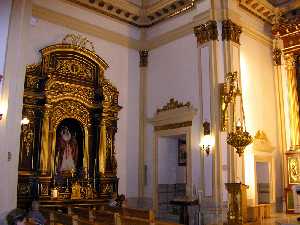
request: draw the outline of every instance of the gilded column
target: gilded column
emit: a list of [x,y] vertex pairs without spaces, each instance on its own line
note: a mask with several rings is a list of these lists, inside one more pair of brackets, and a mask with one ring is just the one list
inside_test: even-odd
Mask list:
[[[204,197],[212,200],[217,207],[221,200],[220,184],[221,174],[221,155],[219,141],[219,129],[220,125],[219,118],[219,114],[215,113],[219,111],[219,102],[217,96],[219,95],[218,90],[218,68],[217,63],[218,43],[218,25],[215,20],[211,20],[203,24],[195,27],[194,31],[197,41],[199,52],[199,83],[200,109],[200,122],[201,120],[200,128],[203,128],[203,122],[210,122],[211,126],[211,132],[215,139],[215,144],[214,148],[209,156],[205,156],[205,153],[200,154],[201,178],[200,186],[203,191],[204,189]],[[212,178],[206,178],[205,173],[210,169],[213,175]],[[201,135],[200,139],[202,138],[204,130],[200,130]],[[209,59],[207,65],[207,58]]]
[[107,146],[106,139],[107,132],[106,127],[106,122],[104,119],[101,121],[100,128],[100,135],[99,139],[100,141],[98,153],[99,153],[98,157],[99,163],[99,171],[101,175],[103,175],[105,174],[106,164],[106,150]]
[[291,138],[291,149],[300,145],[300,138],[299,133],[300,135],[299,122],[299,105],[297,89],[296,67],[295,57],[293,54],[289,54],[285,56],[285,59],[286,65],[288,84],[288,90],[290,109],[290,118]]
[[139,99],[139,135],[140,133],[139,140],[139,174],[138,172],[139,179],[138,177],[139,184],[138,193],[139,197],[143,197],[144,195],[145,175],[146,177],[145,170],[145,162],[144,164],[145,156],[145,145],[146,113],[146,99],[147,87],[146,83],[148,60],[148,50],[139,50],[140,60],[140,78]]
[[[49,106],[46,105],[45,112],[44,110],[44,115],[42,125],[42,133],[41,144],[40,163],[40,171],[42,175],[46,175],[49,171],[49,129],[49,116],[50,110]],[[51,161],[53,167],[51,168],[54,168],[54,160]]]

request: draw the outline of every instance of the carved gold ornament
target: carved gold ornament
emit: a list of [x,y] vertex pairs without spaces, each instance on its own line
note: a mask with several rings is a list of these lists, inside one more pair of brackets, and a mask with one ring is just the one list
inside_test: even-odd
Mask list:
[[97,103],[95,100],[95,93],[93,89],[92,88],[80,85],[67,83],[65,82],[64,82],[57,81],[49,85],[49,90],[47,93],[48,98],[52,101],[55,102],[61,99],[66,99],[66,98],[78,100],[84,104],[86,104],[90,107],[95,107]]
[[194,33],[197,38],[198,45],[199,44],[203,44],[209,41],[214,40],[218,40],[218,36],[217,23],[215,20],[211,20],[207,22],[207,23],[199,25],[194,28]]
[[274,48],[273,51],[273,59],[274,65],[281,65],[281,57],[282,53],[281,49],[278,48]]
[[288,157],[288,178],[289,184],[299,184],[300,182],[300,168],[299,161],[298,157]]
[[63,101],[61,101],[57,103],[54,107],[52,117],[53,127],[57,127],[62,120],[69,118],[73,118],[81,122],[86,127],[90,124],[90,120],[89,113],[86,107],[77,101],[67,100]]
[[223,20],[222,23],[222,40],[231,41],[236,42],[234,43],[240,44],[240,36],[242,32],[242,28],[236,24],[234,23],[229,19],[230,20]]
[[226,75],[225,79],[226,83],[221,84],[221,91],[220,89],[221,95],[221,130],[223,131],[227,130],[228,124],[228,105],[234,102],[236,97],[241,94],[238,84],[239,81],[237,72],[230,72]]
[[78,61],[79,60],[65,59],[61,59],[63,60],[58,60],[56,68],[56,70],[58,73],[63,75],[67,77],[71,77],[76,79],[82,79],[90,81],[93,81],[93,78],[92,73],[90,68],[86,68],[88,67],[83,63]]
[[70,34],[69,34],[65,36],[62,42],[64,44],[70,44],[78,46],[81,48],[89,49],[90,50],[94,52],[95,52],[94,46],[92,42],[87,39],[87,38],[80,35]]
[[173,98],[171,98],[168,103],[161,108],[157,109],[157,113],[158,113],[171,110],[183,107],[191,107],[191,103],[189,102],[185,103],[181,102],[178,101]]

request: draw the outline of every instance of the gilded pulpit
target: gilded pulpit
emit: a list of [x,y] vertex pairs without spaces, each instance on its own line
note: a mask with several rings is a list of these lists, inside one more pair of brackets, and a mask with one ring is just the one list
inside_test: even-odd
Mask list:
[[[27,66],[25,77],[23,105],[23,116],[28,122],[22,124],[20,149],[18,193],[18,205],[24,206],[33,199],[39,199],[49,205],[53,199],[57,202],[70,199],[85,200],[91,199],[105,201],[117,192],[118,180],[116,174],[117,164],[115,156],[115,150],[114,139],[117,128],[118,113],[121,108],[118,104],[118,91],[103,74],[108,67],[107,63],[94,52],[93,44],[86,39],[73,35],[67,35],[61,44],[52,45],[40,50],[42,58],[40,63]],[[76,198],[73,193],[77,193]]]

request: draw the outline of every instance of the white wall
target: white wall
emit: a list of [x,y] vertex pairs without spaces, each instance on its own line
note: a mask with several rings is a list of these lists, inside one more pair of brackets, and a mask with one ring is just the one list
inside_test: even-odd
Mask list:
[[9,26],[9,21],[11,9],[12,0],[7,0],[5,1],[0,1],[0,28],[1,32],[0,39],[0,75],[3,75],[4,71],[5,58],[7,43],[8,32]]
[[[197,187],[199,186],[200,178],[200,171],[199,136],[200,125],[199,118],[199,89],[198,66],[198,59],[196,39],[193,34],[190,34],[160,47],[149,52],[149,59],[147,83],[147,117],[149,118],[154,116],[156,109],[161,107],[167,103],[171,97],[182,102],[190,101],[193,106],[198,109],[198,115],[193,119],[192,135],[191,133],[192,141],[191,145],[192,153],[192,182]],[[147,177],[149,182],[147,186],[145,186],[145,194],[150,197],[152,190],[152,172],[153,130],[153,126],[148,123],[147,131],[145,159],[145,163],[148,167],[148,172]]]
[[[275,148],[274,153],[275,157],[275,172],[276,176],[274,181],[278,184],[282,184],[281,159],[279,154],[280,150],[277,143],[278,139],[277,117],[275,97],[275,86],[272,56],[272,50],[271,46],[267,46],[256,40],[246,34],[242,33],[241,38],[241,72],[243,99],[247,129],[253,137],[258,130],[263,130],[268,137],[271,143]],[[248,192],[248,198],[254,199],[255,193],[254,156],[252,146],[248,146],[245,155],[245,178],[246,184],[250,185]],[[276,185],[276,196],[281,198],[283,192],[281,185]]]

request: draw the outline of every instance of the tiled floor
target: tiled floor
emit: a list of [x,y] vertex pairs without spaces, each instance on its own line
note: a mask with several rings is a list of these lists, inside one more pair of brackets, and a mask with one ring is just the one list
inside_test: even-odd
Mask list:
[[264,219],[262,225],[277,225],[296,224],[300,224],[298,221],[297,223],[297,217],[300,217],[300,215],[290,214],[286,214],[283,213],[279,214],[273,214],[271,217],[271,218]]

